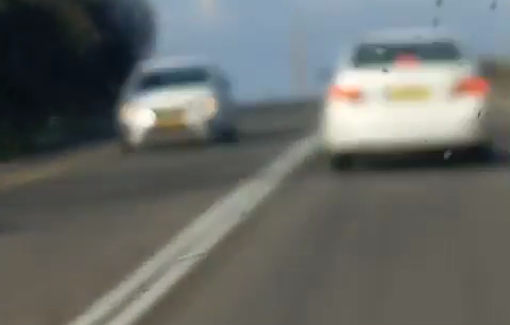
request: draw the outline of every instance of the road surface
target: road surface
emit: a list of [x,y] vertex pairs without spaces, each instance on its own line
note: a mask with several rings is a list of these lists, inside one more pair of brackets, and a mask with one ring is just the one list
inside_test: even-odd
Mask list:
[[[510,230],[510,173],[505,162],[490,165],[434,161],[392,163],[342,174],[332,174],[321,157],[314,157],[303,164],[266,200],[253,211],[251,217],[216,247],[211,254],[148,314],[140,321],[141,325],[306,324],[393,325],[501,325],[510,323],[510,279],[510,238],[507,234]],[[270,112],[245,122],[252,135],[243,146],[204,148],[185,147],[158,151],[123,160],[106,153],[86,165],[78,166],[59,176],[0,194],[1,222],[4,233],[0,237],[0,314],[2,324],[63,324],[75,316],[200,214],[242,180],[246,179],[297,139],[308,133],[313,124],[313,111],[303,111],[293,114]]]
[[185,143],[172,148],[159,148],[124,159],[114,147],[103,148],[71,168],[54,166],[39,173],[51,173],[50,178],[39,177],[32,183],[13,182],[14,187],[0,190],[0,323],[8,325],[58,325],[69,321],[122,278],[240,181],[248,177],[279,153],[293,141],[309,132],[314,114],[310,109],[281,110],[277,107],[256,113],[247,113],[241,117],[242,144],[236,145],[220,145],[208,147]]
[[256,210],[256,215],[225,241],[140,324],[147,325],[294,324],[405,325],[484,324],[501,325],[510,323],[510,295],[509,214],[510,172],[504,167],[459,166],[451,169],[446,165],[415,166],[399,169],[363,171],[333,176],[319,158],[306,164],[270,199]]

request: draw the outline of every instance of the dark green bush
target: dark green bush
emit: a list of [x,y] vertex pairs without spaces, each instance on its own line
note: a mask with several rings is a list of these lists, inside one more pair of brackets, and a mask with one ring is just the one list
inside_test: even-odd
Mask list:
[[15,141],[28,146],[53,115],[76,122],[94,116],[108,118],[111,114],[111,109],[120,88],[135,63],[151,50],[154,33],[154,22],[150,7],[142,0],[0,0],[0,133],[10,135],[10,142]]

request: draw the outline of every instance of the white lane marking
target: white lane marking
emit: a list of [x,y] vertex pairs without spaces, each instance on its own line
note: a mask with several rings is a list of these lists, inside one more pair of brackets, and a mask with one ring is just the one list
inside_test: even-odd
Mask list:
[[133,325],[147,312],[184,276],[230,231],[247,218],[249,213],[277,188],[285,178],[308,158],[313,155],[318,147],[316,135],[312,135],[298,141],[289,148],[273,162],[258,172],[250,179],[240,184],[226,196],[214,204],[204,213],[196,219],[150,259],[136,270],[115,288],[97,301],[87,310],[68,325]]

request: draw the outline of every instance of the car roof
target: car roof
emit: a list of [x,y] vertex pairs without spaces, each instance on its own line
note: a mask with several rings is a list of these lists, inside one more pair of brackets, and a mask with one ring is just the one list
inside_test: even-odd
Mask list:
[[392,28],[375,31],[368,33],[361,38],[361,43],[425,43],[437,41],[455,41],[459,40],[459,36],[447,29],[443,28],[417,27],[411,28]]
[[208,68],[212,69],[212,64],[208,58],[197,56],[182,56],[178,57],[174,56],[175,57],[168,57],[147,59],[140,64],[142,72],[149,72],[169,69],[196,68]]

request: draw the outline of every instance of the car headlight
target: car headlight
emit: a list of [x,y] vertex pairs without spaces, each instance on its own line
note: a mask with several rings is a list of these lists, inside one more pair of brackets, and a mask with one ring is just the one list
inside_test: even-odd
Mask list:
[[120,120],[124,123],[130,126],[145,127],[149,127],[153,125],[156,121],[156,117],[155,113],[151,110],[146,108],[142,108],[131,104],[127,104],[121,108],[120,113]]
[[204,101],[204,108],[208,117],[212,117],[217,114],[218,108],[218,104],[216,98],[215,98],[211,96],[211,97],[206,98]]

